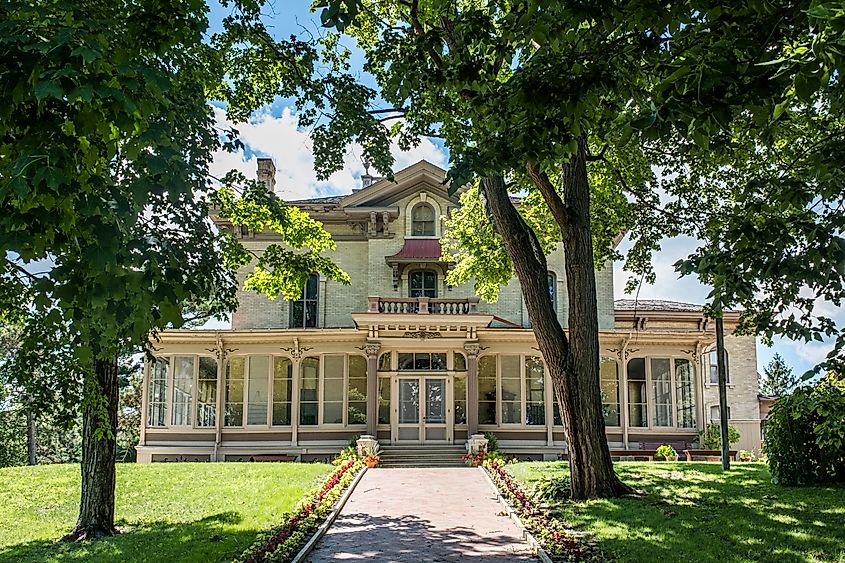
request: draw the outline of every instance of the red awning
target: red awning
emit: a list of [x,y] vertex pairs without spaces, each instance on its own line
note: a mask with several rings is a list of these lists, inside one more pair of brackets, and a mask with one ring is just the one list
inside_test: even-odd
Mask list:
[[441,254],[441,247],[439,239],[416,239],[410,238],[405,240],[404,245],[397,254],[385,258],[390,262],[428,261],[430,260],[439,261]]

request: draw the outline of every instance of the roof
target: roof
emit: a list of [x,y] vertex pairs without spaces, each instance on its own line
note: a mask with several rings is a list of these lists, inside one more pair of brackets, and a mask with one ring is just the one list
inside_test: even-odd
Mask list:
[[702,305],[666,300],[637,300],[623,299],[614,301],[615,310],[626,311],[665,311],[688,312],[700,312],[704,309]]
[[314,198],[295,200],[286,201],[286,203],[294,205],[301,204],[332,204],[339,203],[346,195],[336,195],[334,196],[320,197]]
[[387,258],[391,261],[439,260],[441,255],[441,247],[439,239],[422,239],[406,238],[403,246],[399,252]]

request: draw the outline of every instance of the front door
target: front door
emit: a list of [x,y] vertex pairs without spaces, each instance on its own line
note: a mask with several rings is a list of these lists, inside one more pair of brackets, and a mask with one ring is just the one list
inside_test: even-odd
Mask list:
[[449,443],[447,396],[447,378],[440,376],[399,376],[398,381],[398,423],[394,435],[397,442],[404,443]]

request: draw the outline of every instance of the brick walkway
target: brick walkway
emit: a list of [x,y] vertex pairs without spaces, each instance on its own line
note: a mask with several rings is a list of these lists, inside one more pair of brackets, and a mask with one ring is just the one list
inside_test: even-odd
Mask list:
[[341,513],[307,560],[312,563],[365,560],[406,563],[470,561],[481,563],[498,563],[535,560],[516,525],[502,512],[491,487],[476,468],[399,469],[370,469],[359,483]]

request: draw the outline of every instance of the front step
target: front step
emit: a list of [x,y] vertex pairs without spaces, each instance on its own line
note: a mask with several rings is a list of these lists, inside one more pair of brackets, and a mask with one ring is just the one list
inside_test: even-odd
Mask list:
[[435,445],[429,446],[417,445],[415,446],[384,446],[380,448],[379,454],[381,458],[380,467],[389,468],[406,467],[411,468],[464,467],[465,463],[462,459],[466,449],[462,446],[442,445]]

